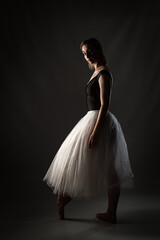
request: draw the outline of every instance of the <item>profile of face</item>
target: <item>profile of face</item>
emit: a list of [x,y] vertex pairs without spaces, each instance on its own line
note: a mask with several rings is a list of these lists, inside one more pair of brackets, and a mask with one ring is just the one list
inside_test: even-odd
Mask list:
[[85,59],[88,63],[92,65],[92,64],[97,62],[98,60],[98,53],[96,49],[90,44],[84,44],[81,49]]

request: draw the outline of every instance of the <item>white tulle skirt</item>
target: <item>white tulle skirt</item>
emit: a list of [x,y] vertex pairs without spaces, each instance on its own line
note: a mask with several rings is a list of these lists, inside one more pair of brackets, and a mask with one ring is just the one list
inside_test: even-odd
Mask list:
[[43,180],[53,189],[53,193],[61,192],[63,194],[68,194],[72,197],[82,197],[89,198],[98,194],[107,192],[107,188],[112,188],[118,186],[121,188],[133,186],[133,175],[130,164],[126,142],[120,125],[115,116],[111,112],[107,111],[105,122],[99,139],[98,144],[95,148],[88,148],[88,141],[96,122],[99,110],[90,110],[80,120],[71,131],[66,138],[60,147],[53,160]]

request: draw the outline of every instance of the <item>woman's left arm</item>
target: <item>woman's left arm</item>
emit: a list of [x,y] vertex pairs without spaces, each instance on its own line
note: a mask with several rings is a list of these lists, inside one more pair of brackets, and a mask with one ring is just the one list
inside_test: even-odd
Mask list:
[[100,98],[101,106],[98,115],[96,123],[90,136],[88,144],[89,146],[89,148],[95,147],[97,145],[100,133],[101,133],[101,130],[103,127],[106,115],[107,110],[108,110],[110,95],[110,79],[107,75],[103,75],[101,74],[98,80],[99,81],[100,93]]

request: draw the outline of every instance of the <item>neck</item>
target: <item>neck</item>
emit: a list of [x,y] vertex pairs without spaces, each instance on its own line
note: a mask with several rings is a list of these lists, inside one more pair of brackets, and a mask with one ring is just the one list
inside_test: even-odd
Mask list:
[[101,68],[105,68],[106,66],[98,63],[94,63],[92,64],[95,70],[96,71],[100,69]]

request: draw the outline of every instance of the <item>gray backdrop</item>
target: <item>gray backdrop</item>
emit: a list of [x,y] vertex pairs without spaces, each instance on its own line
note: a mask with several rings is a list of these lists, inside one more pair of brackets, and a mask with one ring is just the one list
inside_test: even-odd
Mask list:
[[62,142],[78,120],[86,114],[85,85],[92,74],[81,54],[79,46],[82,40],[92,37],[98,38],[102,44],[107,61],[114,78],[114,83],[110,111],[114,113],[120,122],[124,132],[128,146],[131,164],[135,177],[135,188],[140,189],[158,191],[160,178],[159,169],[159,128],[160,114],[159,110],[160,90],[160,73],[159,69],[160,51],[160,26],[158,1],[106,1],[58,1],[42,1],[2,1],[1,8],[3,17],[1,55],[2,71],[2,134],[3,154],[0,162],[4,168],[1,173],[3,186],[3,197],[5,202],[9,202],[13,212],[13,202],[28,201],[29,197],[37,203],[49,189],[41,182],[53,158]]

